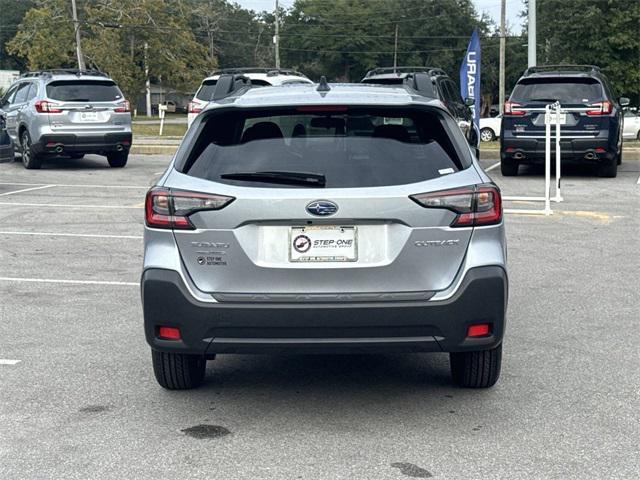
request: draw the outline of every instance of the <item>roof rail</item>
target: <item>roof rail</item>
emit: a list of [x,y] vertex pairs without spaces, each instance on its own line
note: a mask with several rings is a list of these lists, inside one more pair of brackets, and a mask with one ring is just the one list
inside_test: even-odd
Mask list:
[[401,66],[399,67],[379,67],[368,71],[364,78],[367,78],[375,75],[386,74],[391,74],[395,73],[399,74],[406,73],[425,73],[431,75],[447,75],[445,71],[441,68],[424,66]]
[[232,74],[261,73],[268,75],[266,76],[287,75],[292,75],[299,76],[307,78],[304,74],[293,69],[277,68],[246,67],[238,67],[234,68],[229,68],[219,69],[212,72],[211,76],[215,75]]
[[49,76],[58,75],[75,75],[79,77],[83,75],[98,76],[104,77],[108,77],[107,74],[96,69],[89,69],[81,70],[68,68],[70,69],[49,69],[34,71],[27,72],[21,75],[22,78],[31,77]]
[[435,91],[433,82],[431,78],[431,74],[426,72],[417,72],[407,76],[404,81],[404,85],[424,97],[434,98],[438,98],[436,91]]
[[229,74],[222,74],[216,83],[216,87],[210,99],[212,101],[218,101],[242,90],[251,88],[251,80],[247,77],[243,75]]
[[522,76],[527,76],[535,73],[550,72],[554,71],[563,72],[589,72],[600,73],[600,67],[593,65],[576,65],[567,64],[563,65],[551,65],[535,66],[527,68]]

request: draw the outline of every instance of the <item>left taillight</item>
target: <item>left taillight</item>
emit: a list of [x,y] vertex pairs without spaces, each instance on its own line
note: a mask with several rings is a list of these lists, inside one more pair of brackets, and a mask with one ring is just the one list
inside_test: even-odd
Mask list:
[[126,113],[131,111],[130,102],[127,100],[125,100],[119,104],[115,109],[114,107],[114,112],[121,113]]
[[595,102],[587,106],[591,109],[586,111],[587,116],[596,116],[607,115],[611,114],[612,110],[613,110],[613,106],[612,102],[608,101],[603,101],[599,102]]
[[457,214],[450,226],[455,227],[483,226],[497,224],[502,220],[502,203],[500,191],[496,186],[487,184],[482,185],[411,195],[411,199],[423,207],[432,208],[447,209]]
[[148,227],[166,229],[194,230],[195,226],[189,221],[189,216],[197,211],[219,210],[231,203],[235,199],[232,197],[206,194],[194,192],[172,190],[158,187],[148,191],[145,202],[145,222]]
[[62,113],[64,110],[60,109],[58,104],[49,101],[43,100],[39,100],[34,103],[35,108],[38,113],[44,113],[49,114],[58,113]]

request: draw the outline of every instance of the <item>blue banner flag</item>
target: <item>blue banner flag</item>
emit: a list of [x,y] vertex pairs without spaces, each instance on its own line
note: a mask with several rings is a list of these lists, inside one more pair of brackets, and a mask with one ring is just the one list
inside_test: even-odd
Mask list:
[[477,27],[473,32],[463,61],[460,70],[460,81],[461,95],[463,99],[470,97],[476,101],[471,108],[475,125],[479,129],[479,122],[481,103],[480,78],[481,78],[481,48]]

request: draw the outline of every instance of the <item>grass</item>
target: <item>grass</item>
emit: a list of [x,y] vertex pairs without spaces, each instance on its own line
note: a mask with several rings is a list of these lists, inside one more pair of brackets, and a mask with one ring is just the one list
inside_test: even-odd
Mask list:
[[[161,138],[159,135],[159,124],[139,124],[133,123],[132,128],[134,136],[151,136]],[[187,124],[165,124],[163,128],[163,136],[175,136],[182,137],[185,133],[187,128]]]

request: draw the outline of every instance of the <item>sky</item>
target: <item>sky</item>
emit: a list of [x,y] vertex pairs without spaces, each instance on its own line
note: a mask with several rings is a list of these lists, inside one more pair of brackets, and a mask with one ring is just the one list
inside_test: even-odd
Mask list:
[[[524,0],[506,0],[506,6],[507,24],[514,33],[519,33],[522,25],[522,20],[518,16],[521,11],[524,10]],[[477,11],[480,13],[485,12],[499,25],[501,0],[473,0]],[[258,11],[265,10],[270,10],[274,8],[275,0],[232,0],[244,7]],[[280,4],[284,7],[290,7],[294,2],[294,0],[280,0]]]

